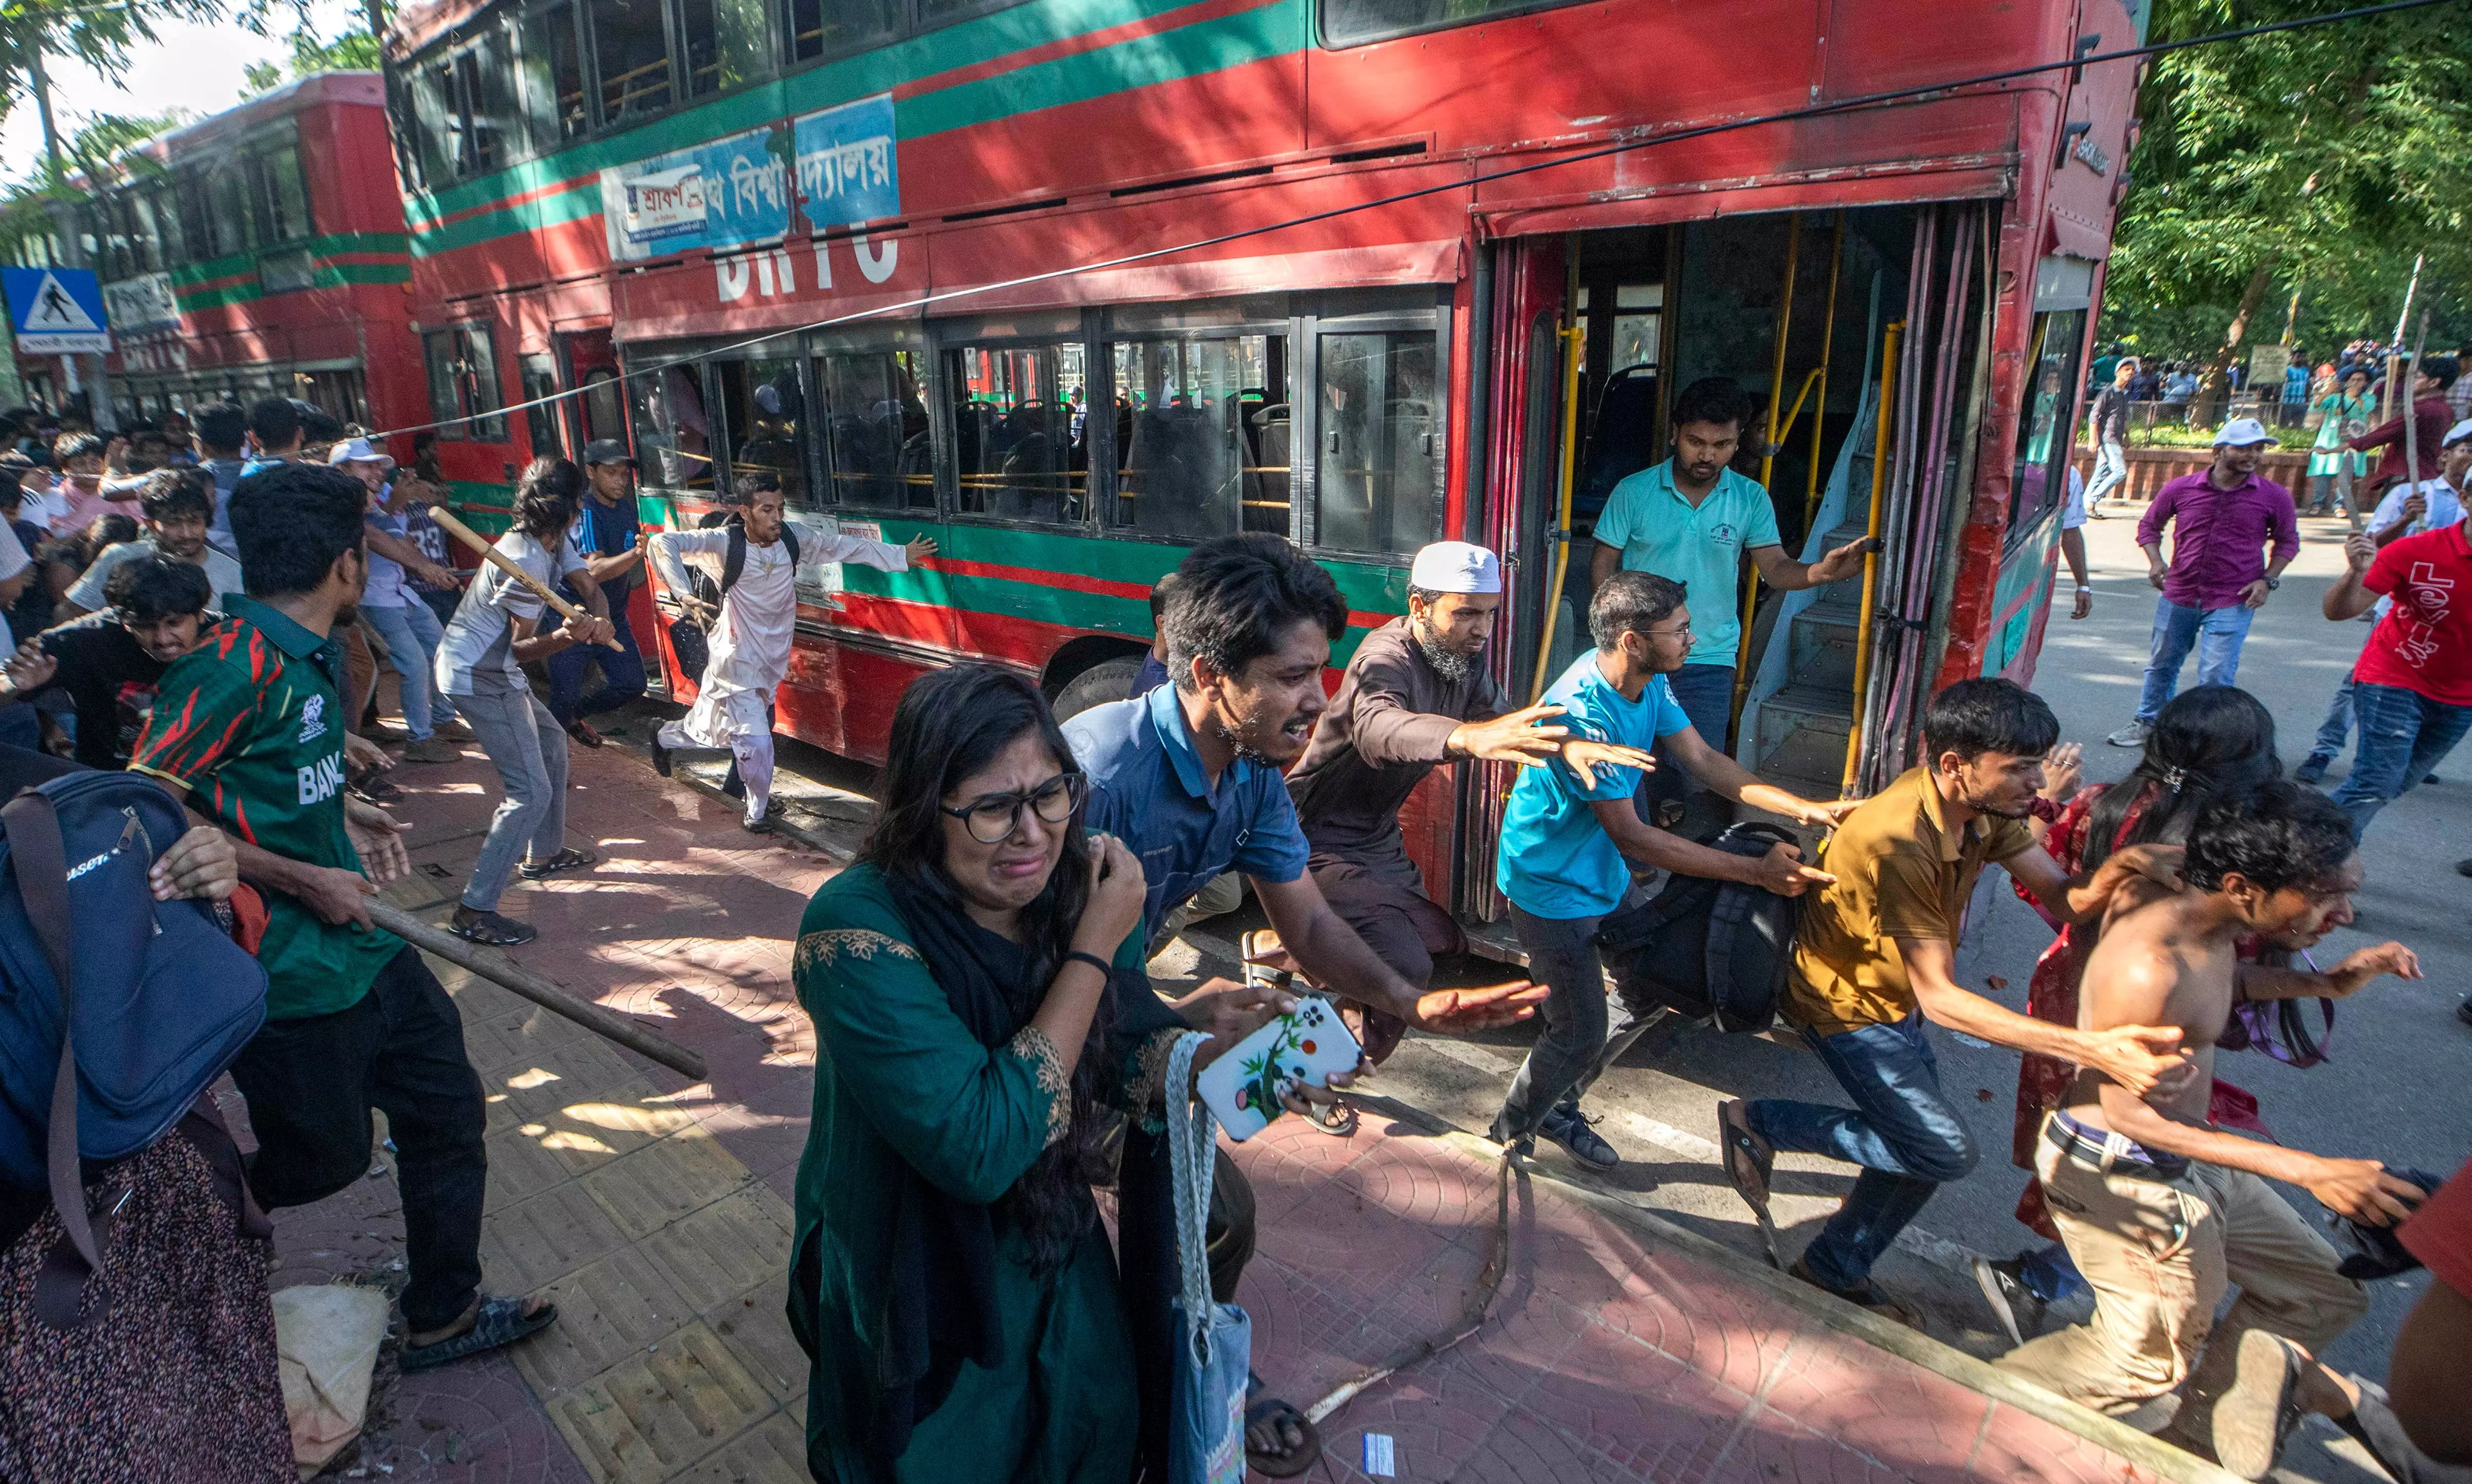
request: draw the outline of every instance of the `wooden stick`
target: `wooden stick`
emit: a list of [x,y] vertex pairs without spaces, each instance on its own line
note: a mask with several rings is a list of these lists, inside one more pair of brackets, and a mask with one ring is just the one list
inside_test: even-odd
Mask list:
[[576,996],[551,982],[502,959],[484,954],[472,944],[382,902],[371,899],[364,902],[372,922],[427,953],[435,954],[701,1083],[708,1078],[703,1058],[642,1025],[632,1018]]
[[[429,506],[430,516],[443,530],[461,541],[482,557],[517,579],[572,622],[592,617],[589,613],[562,597],[462,522],[440,504]],[[624,648],[613,637],[603,642],[605,648],[623,652]]]
[[[2419,491],[2421,475],[2417,455],[2416,403],[2413,389],[2407,386],[2401,394],[2404,411],[2403,442],[2407,467],[2407,500]],[[2431,311],[2424,305],[2419,321],[2409,374],[2415,382],[2420,374]]]

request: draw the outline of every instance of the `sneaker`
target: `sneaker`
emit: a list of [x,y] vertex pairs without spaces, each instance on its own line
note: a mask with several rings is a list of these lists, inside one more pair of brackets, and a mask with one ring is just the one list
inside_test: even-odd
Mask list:
[[656,733],[651,741],[650,748],[653,763],[657,774],[665,778],[673,776],[673,766],[670,749],[662,744]]
[[435,724],[432,737],[451,742],[476,742],[476,736],[465,722],[459,718],[450,718]]
[[2454,868],[2457,874],[2467,877],[2472,877],[2472,858],[2467,858],[2457,862]]
[[1986,1301],[2014,1346],[2024,1345],[2027,1330],[2039,1330],[2046,1305],[2025,1285],[2022,1275],[2023,1258],[1993,1260],[1979,1255],[1970,1260],[1973,1275]]
[[2458,1004],[2456,1012],[2458,1018],[2468,1025],[2472,1025],[2472,996],[2468,996]]
[[2110,734],[2105,740],[2110,745],[2122,747],[2142,747],[2151,732],[2149,723],[2133,720],[2129,724]]
[[440,764],[459,761],[462,756],[461,750],[449,742],[436,736],[412,742],[403,753],[404,761],[420,764]]
[[2292,776],[2294,782],[2314,787],[2321,783],[2332,762],[2332,758],[2313,752],[2294,769]]
[[1607,1142],[1593,1132],[1592,1120],[1579,1109],[1576,1103],[1565,1103],[1555,1108],[1540,1121],[1536,1133],[1562,1146],[1574,1158],[1595,1169],[1611,1169],[1621,1162],[1618,1153]]

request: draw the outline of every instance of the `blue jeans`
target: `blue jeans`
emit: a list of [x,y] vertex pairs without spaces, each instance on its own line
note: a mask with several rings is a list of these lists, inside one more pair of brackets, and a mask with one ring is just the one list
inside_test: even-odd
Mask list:
[[2203,609],[2175,603],[2158,595],[2150,659],[2135,720],[2150,724],[2176,692],[2179,672],[2192,648],[2199,648],[2198,685],[2234,685],[2242,647],[2254,616],[2254,610],[2236,602],[2226,608]]
[[[647,674],[633,630],[621,611],[614,624],[619,650],[596,646],[575,646],[554,652],[545,662],[550,683],[547,704],[562,727],[623,705],[646,694]],[[603,675],[603,687],[587,697],[581,695],[587,669],[597,659]]]
[[413,742],[427,741],[437,723],[456,718],[452,701],[435,690],[433,662],[443,632],[432,609],[426,603],[412,602],[395,606],[364,606],[360,611],[382,635],[390,651],[390,662],[400,676],[400,703],[407,730]]
[[[1712,749],[1724,752],[1737,673],[1731,665],[1689,663],[1666,676],[1669,687],[1694,728]],[[1653,749],[1658,767],[1645,776],[1635,796],[1635,808],[1642,820],[1654,824],[1654,805],[1665,799],[1681,799],[1699,785],[1676,761],[1670,748],[1661,744]]]
[[2313,742],[2309,755],[2309,760],[2330,763],[2341,754],[2348,739],[2353,722],[2355,682],[2348,673],[2335,695]]
[[2472,727],[2472,705],[2448,705],[2401,687],[2355,683],[2352,697],[2361,729],[2353,768],[2332,799],[2351,815],[2357,840],[2383,807],[2415,786],[2438,765]]
[[2104,441],[2099,445],[2095,459],[2094,475],[2084,490],[2085,506],[2090,512],[2115,489],[2125,484],[2127,477],[2127,467],[2123,445],[2116,441]]
[[1864,1166],[1851,1192],[1802,1255],[1804,1263],[1824,1285],[1840,1289],[1859,1288],[1874,1263],[1941,1184],[1961,1178],[1976,1166],[1979,1151],[1962,1119],[1940,1093],[1936,1061],[1918,1012],[1897,1023],[1867,1025],[1831,1035],[1805,1029],[1804,1038],[1857,1104],[1853,1109],[1775,1099],[1755,1100],[1747,1108],[1749,1125],[1780,1150],[1822,1154]]

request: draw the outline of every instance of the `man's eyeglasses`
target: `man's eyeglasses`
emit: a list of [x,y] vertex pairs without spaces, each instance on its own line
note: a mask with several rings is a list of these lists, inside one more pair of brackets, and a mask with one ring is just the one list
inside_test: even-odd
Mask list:
[[1641,630],[1644,636],[1653,639],[1662,638],[1671,638],[1689,639],[1693,637],[1693,628],[1689,624],[1685,624],[1670,629],[1649,629]]
[[1068,821],[1086,796],[1086,776],[1079,774],[1059,774],[1034,789],[984,795],[959,808],[939,805],[941,813],[962,820],[973,839],[983,844],[998,844],[1014,833],[1022,811],[1026,806],[1043,822],[1058,826]]

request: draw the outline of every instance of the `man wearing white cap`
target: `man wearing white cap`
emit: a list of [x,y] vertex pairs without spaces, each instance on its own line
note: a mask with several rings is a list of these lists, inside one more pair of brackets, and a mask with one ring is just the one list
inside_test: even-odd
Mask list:
[[[1554,757],[1638,768],[1650,760],[1631,748],[1568,738],[1567,729],[1552,722],[1563,708],[1549,704],[1515,710],[1482,661],[1503,598],[1499,560],[1492,551],[1452,540],[1423,547],[1411,567],[1407,614],[1374,630],[1360,644],[1288,785],[1312,853],[1307,867],[1331,907],[1390,969],[1418,989],[1429,987],[1435,960],[1465,953],[1465,938],[1451,913],[1425,894],[1420,873],[1405,850],[1398,812],[1415,787],[1440,763],[1484,758],[1533,767]],[[1347,1001],[1346,1009],[1362,1017],[1360,1041],[1377,1064],[1394,1048],[1406,1026],[1395,1015]]]
[[[2160,591],[2140,703],[2131,722],[2106,739],[2113,746],[2142,747],[2156,716],[2176,691],[2179,672],[2193,647],[2199,650],[2198,684],[2235,684],[2241,649],[2253,618],[2299,550],[2296,510],[2290,491],[2257,473],[2260,455],[2276,443],[2255,417],[2229,419],[2216,436],[2211,468],[2165,483],[2139,523],[2137,541],[2148,556],[2151,583]],[[2161,553],[2164,525],[2173,525],[2173,552],[2168,566]]]

